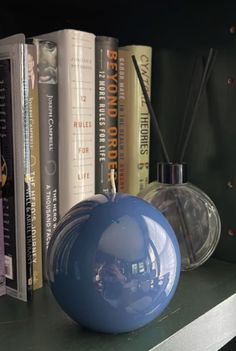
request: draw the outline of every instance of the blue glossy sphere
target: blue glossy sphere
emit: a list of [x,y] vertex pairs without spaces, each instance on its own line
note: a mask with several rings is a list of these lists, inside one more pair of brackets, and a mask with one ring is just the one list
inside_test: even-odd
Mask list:
[[127,332],[142,327],[155,318],[164,310],[173,296],[179,280],[180,270],[180,255],[178,243],[172,228],[164,216],[150,204],[138,197],[125,194],[105,195],[99,194],[77,204],[62,218],[55,230],[49,245],[48,254],[48,278],[52,292],[60,306],[70,317],[81,325],[100,332],[115,333]]

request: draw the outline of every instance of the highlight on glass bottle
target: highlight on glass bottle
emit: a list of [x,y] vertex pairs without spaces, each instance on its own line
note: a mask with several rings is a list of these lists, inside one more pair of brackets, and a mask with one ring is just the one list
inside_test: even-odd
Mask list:
[[212,200],[200,189],[189,182],[187,178],[187,164],[162,163],[158,163],[158,170],[157,181],[151,183],[138,195],[142,198],[151,203],[165,215],[171,225],[179,242],[181,255],[181,270],[191,270],[203,264],[213,253],[219,241],[221,230],[221,226],[220,217],[216,207]]

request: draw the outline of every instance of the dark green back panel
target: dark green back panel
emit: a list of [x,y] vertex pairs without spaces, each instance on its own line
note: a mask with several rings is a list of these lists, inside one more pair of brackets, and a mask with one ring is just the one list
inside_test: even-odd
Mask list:
[[[188,163],[189,175],[189,180],[208,194],[216,205],[219,211],[222,223],[222,232],[220,241],[214,255],[218,258],[234,262],[236,261],[235,251],[236,247],[236,46],[234,50],[219,49],[208,84],[201,97],[191,135],[184,160]],[[199,87],[204,65],[209,49],[199,51],[195,50],[161,50],[155,50],[154,57],[152,102],[157,115],[166,145],[172,161],[178,161],[175,157],[181,128],[183,123],[194,63],[197,56],[198,67],[192,80],[193,92],[191,101],[193,106],[194,97],[196,97]],[[151,162],[151,170],[150,181],[156,178],[156,162],[164,159],[154,129],[152,129]],[[193,112],[188,112],[184,138]],[[183,141],[179,144],[183,147]]]

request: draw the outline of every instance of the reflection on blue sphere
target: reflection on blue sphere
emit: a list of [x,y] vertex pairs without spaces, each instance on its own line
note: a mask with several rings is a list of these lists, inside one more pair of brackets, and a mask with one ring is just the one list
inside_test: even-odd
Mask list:
[[179,280],[180,270],[180,256],[178,243],[170,225],[164,216],[150,204],[138,197],[125,194],[106,195],[98,194],[74,206],[60,221],[49,244],[48,255],[48,278],[51,289],[57,301],[61,307],[70,317],[81,325],[94,330],[109,333],[118,333],[130,331],[144,326],[158,316],[168,304],[173,296]]

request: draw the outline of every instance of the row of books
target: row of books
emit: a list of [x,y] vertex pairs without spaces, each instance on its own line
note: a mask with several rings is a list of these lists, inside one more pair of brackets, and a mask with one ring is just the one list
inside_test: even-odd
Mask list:
[[111,191],[111,170],[115,169],[116,190],[137,195],[149,182],[149,164],[150,120],[148,111],[132,62],[131,55],[135,54],[147,90],[150,96],[151,85],[152,48],[144,45],[128,45],[120,48],[118,38],[101,36],[77,30],[64,29],[26,39],[22,33],[0,40],[0,135],[2,174],[2,211],[0,210],[0,295],[5,293],[25,301],[31,298],[33,291],[41,287],[46,276],[46,254],[50,239],[59,219],[76,203],[97,193],[106,193]]
[[[0,101],[0,132],[2,175],[3,226],[4,238],[4,263],[6,292],[10,295],[25,301],[31,298],[34,289],[42,288],[43,282],[42,261],[47,245],[47,239],[55,227],[58,221],[57,198],[53,200],[53,190],[58,191],[58,182],[54,184],[58,175],[52,176],[52,163],[57,164],[57,140],[54,140],[57,127],[57,87],[41,64],[49,66],[51,48],[46,41],[41,42],[34,39],[31,44],[27,43],[23,34],[19,34],[0,40]],[[47,56],[45,61],[41,60],[42,55]]]

